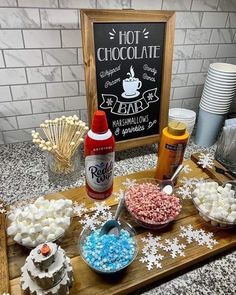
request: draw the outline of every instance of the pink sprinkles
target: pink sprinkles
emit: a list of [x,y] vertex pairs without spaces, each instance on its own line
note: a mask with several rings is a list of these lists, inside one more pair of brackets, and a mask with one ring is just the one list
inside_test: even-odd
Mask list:
[[139,221],[151,224],[162,223],[174,220],[176,216],[180,213],[182,207],[178,198],[174,195],[168,195],[159,189],[157,185],[150,183],[145,183],[141,184],[137,184],[133,186],[127,191],[125,201],[126,205],[128,209]]

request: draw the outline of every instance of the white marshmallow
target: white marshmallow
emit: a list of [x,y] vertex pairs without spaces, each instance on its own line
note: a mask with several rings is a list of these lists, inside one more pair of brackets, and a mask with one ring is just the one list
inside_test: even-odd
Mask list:
[[64,222],[67,228],[68,226],[69,228],[70,222],[70,217],[66,217],[68,216],[64,217]]
[[48,226],[49,225],[49,221],[48,218],[46,218],[41,221],[42,226]]
[[51,235],[50,233],[47,237],[47,241],[52,241],[56,239],[56,235],[51,233]]
[[31,238],[29,237],[24,238],[22,240],[22,244],[26,246],[31,246],[29,247],[33,246],[33,242]]
[[17,231],[17,228],[15,224],[13,223],[12,225],[7,228],[7,234],[11,236],[15,235]]
[[231,211],[236,211],[236,204],[232,204],[231,207]]
[[30,212],[29,212],[26,218],[27,221],[34,221],[34,217],[32,213]]
[[20,233],[17,233],[14,237],[14,241],[18,242],[16,243],[21,243],[22,239],[22,237]]
[[235,219],[235,218],[229,215],[226,220],[226,221],[230,223],[234,223]]
[[47,226],[43,228],[42,233],[44,236],[47,236],[51,233],[50,228],[51,227]]
[[229,216],[235,218],[236,220],[236,212],[234,211],[232,212],[231,212]]
[[56,236],[62,236],[60,235],[64,234],[64,232],[65,232],[63,228],[59,227],[57,227],[56,232],[55,231]]
[[235,198],[236,201],[235,195],[235,192],[232,190],[230,190],[229,193],[229,197]]
[[34,225],[35,231],[37,232],[41,232],[42,228],[42,225],[39,223],[35,224]]
[[71,217],[73,214],[73,209],[69,207],[70,208],[66,208],[65,213],[65,215]]
[[37,207],[41,205],[44,200],[44,197],[39,197],[39,199],[38,197],[34,203]]
[[219,186],[217,189],[218,192],[221,193],[222,193],[224,189],[222,188],[224,187]]
[[46,240],[44,236],[40,234],[40,235],[37,236],[36,240],[37,244],[40,244],[45,242]]
[[39,220],[43,218],[45,215],[44,211],[41,209],[37,210],[39,211],[34,215],[35,220]]
[[29,230],[29,234],[32,235],[36,233],[35,226],[30,226]]
[[16,216],[15,214],[11,213],[8,215],[8,219],[11,221],[15,220]]
[[197,197],[194,198],[195,203],[199,206],[201,203],[200,199]]
[[232,184],[228,183],[226,185],[225,183],[225,188],[228,192],[229,191],[232,189]]

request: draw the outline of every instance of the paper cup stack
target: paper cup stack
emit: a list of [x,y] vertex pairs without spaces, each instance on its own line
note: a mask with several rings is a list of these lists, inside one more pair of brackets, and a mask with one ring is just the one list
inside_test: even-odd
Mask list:
[[199,145],[208,147],[214,144],[225,117],[229,110],[233,99],[235,94],[236,84],[236,65],[224,63],[214,63],[210,64],[201,99],[200,103],[200,107],[195,142]]
[[169,122],[174,120],[182,122],[186,124],[188,132],[189,132],[190,136],[193,130],[196,118],[196,113],[193,111],[188,109],[180,108],[171,108],[173,109],[169,109]]

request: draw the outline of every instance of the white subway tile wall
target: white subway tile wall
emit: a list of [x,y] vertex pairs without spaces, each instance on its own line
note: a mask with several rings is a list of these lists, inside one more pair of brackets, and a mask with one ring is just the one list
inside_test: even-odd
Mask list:
[[[227,62],[236,64],[236,0],[119,0],[0,0],[0,144],[25,141],[31,139],[31,129],[37,127],[43,120],[60,116],[76,114],[80,116],[82,120],[88,121],[83,58],[80,19],[80,8],[117,9],[128,8],[139,9],[176,10],[176,23],[174,55],[172,70],[172,79],[170,101],[170,107],[184,107],[195,110],[199,109],[199,101],[202,93],[204,81],[210,62]],[[236,110],[236,101],[233,102],[232,110]]]

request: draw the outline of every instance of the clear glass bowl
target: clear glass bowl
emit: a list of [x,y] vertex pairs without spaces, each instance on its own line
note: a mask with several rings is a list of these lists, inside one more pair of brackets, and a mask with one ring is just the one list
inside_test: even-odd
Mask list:
[[210,224],[215,227],[224,228],[231,228],[236,227],[236,222],[232,223],[228,222],[227,221],[214,218],[211,216],[204,213],[199,206],[195,201],[195,199],[193,196],[192,200],[195,207],[198,211],[199,215],[203,218],[202,219]]
[[[30,246],[21,242],[17,242],[14,238],[15,235],[7,235],[10,236],[14,241],[14,242],[20,245],[26,247],[24,248],[32,249],[43,243],[50,242],[55,242],[63,237],[66,233],[71,224],[71,223],[73,216],[73,214],[71,218],[70,216],[70,224],[65,228],[63,233],[57,236],[53,239],[46,240],[42,242],[35,243],[35,245],[34,246]],[[66,199],[64,196],[58,193],[55,193],[55,194],[44,197],[47,200],[53,200]],[[7,216],[7,220],[6,224],[7,228],[11,226],[12,222]],[[16,205],[16,208],[11,210],[9,213],[14,213],[14,210],[19,209]],[[25,234],[24,233],[24,238],[29,237],[29,235]],[[23,211],[24,207],[28,206],[29,205],[25,205],[21,207]],[[34,202],[33,203],[29,202],[29,203],[33,204]],[[33,201],[36,201],[37,197],[36,199]],[[43,230],[43,226],[42,224],[42,228]],[[40,235],[40,232],[39,233]]]
[[120,272],[125,269],[133,262],[137,255],[138,251],[138,247],[136,237],[136,232],[132,226],[128,223],[125,221],[120,219],[119,222],[121,226],[121,229],[123,229],[129,232],[130,235],[135,243],[135,249],[133,257],[128,264],[125,265],[120,268],[113,271],[103,270],[96,268],[89,263],[86,259],[83,252],[83,246],[87,238],[92,232],[93,231],[89,228],[87,228],[83,229],[80,235],[79,240],[79,248],[80,254],[84,262],[92,269],[97,272],[101,274],[108,275],[114,274]]
[[[129,208],[129,207],[126,202],[126,194],[129,189],[128,188],[125,192],[125,205],[127,209],[127,210],[135,221],[136,223],[145,228],[150,229],[160,229],[166,226],[176,219],[179,214],[180,214],[182,207],[182,203],[180,198],[177,198],[179,201],[181,207],[179,212],[177,213],[175,217],[173,217],[161,222],[149,223],[143,221],[138,218]],[[156,179],[148,178],[143,178],[135,180],[137,181],[135,185],[139,184],[150,183],[156,185],[158,188],[161,181]]]

